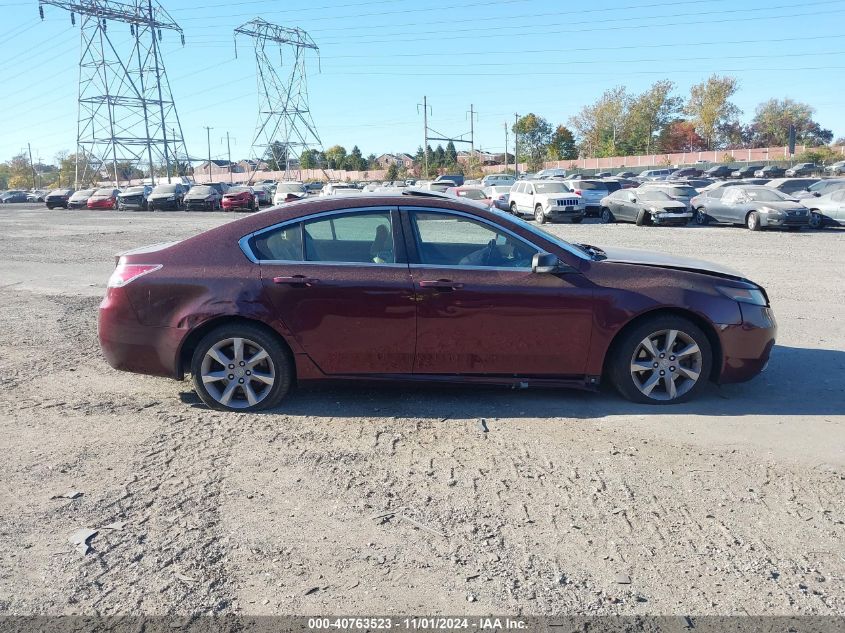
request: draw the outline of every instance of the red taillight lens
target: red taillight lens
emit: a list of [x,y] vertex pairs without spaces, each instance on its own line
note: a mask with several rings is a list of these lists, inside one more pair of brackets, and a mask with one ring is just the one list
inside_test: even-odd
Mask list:
[[119,263],[113,272],[107,284],[109,288],[121,287],[125,286],[132,281],[142,276],[161,269],[163,265],[141,264],[133,264]]

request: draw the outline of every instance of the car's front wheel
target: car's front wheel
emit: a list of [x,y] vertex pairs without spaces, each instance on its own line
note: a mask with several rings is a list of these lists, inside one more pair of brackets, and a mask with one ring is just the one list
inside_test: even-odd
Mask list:
[[697,225],[704,226],[708,225],[710,222],[710,217],[707,213],[705,208],[702,207],[696,210],[694,216],[694,220]]
[[759,215],[756,211],[752,211],[747,215],[746,220],[746,225],[749,230],[754,231],[759,231],[761,227]]
[[203,337],[197,346],[192,357],[191,368],[194,388],[201,399],[211,408],[220,410],[249,411],[271,408],[277,406],[292,385],[293,367],[288,351],[276,336],[256,326],[237,324],[218,327]]
[[650,224],[651,217],[650,212],[642,208],[638,213],[635,222],[636,226],[642,226]]
[[517,209],[517,206],[515,202],[510,203],[510,211],[513,215],[518,216],[520,215]]
[[535,219],[538,224],[545,224],[546,218],[541,205],[537,204],[535,208]]
[[612,213],[609,208],[603,207],[600,214],[601,222],[605,224],[613,223],[615,219]]
[[695,396],[704,386],[711,372],[712,360],[712,348],[706,335],[697,325],[682,317],[671,315],[661,315],[645,321],[624,334],[621,340],[614,344],[608,363],[609,378],[621,395],[635,402],[654,404],[665,404],[683,402]]
[[814,210],[810,212],[809,223],[809,227],[813,229],[820,229],[824,227],[824,220],[821,214],[818,211]]

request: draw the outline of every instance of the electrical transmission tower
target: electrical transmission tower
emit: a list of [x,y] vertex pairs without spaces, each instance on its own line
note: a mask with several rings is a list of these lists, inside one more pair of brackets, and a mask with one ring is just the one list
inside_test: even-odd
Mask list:
[[257,159],[253,171],[257,170],[261,160],[271,161],[277,170],[283,164],[286,178],[292,177],[291,162],[297,160],[305,150],[315,149],[322,150],[322,145],[309,109],[306,79],[305,52],[310,49],[316,51],[319,59],[319,49],[311,37],[303,29],[281,27],[256,18],[234,29],[236,56],[238,33],[253,38],[256,63],[259,104],[259,114],[252,146],[252,154]]
[[[146,170],[154,184],[157,171],[161,171],[170,183],[171,178],[184,173],[188,165],[188,157],[179,120],[162,60],[160,47],[163,30],[177,31],[184,46],[184,36],[180,27],[158,3],[151,0],[130,0],[126,2],[111,0],[39,0],[39,12],[44,19],[44,5],[52,5],[70,12],[72,25],[77,15],[81,16],[81,51],[79,67],[78,116],[75,186],[104,179],[120,182]],[[117,31],[115,23],[127,24],[131,42],[125,43],[123,27]]]

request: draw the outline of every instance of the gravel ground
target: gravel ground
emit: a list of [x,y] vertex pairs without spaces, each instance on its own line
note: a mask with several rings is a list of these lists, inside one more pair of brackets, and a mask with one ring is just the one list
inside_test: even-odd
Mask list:
[[[740,228],[662,228],[590,224],[547,227],[572,241],[648,248],[713,260],[741,270],[769,291],[781,331],[768,371],[750,383],[709,389],[701,400],[658,409],[624,402],[616,394],[530,390],[337,386],[296,390],[278,411],[253,415],[224,414],[202,408],[188,384],[115,372],[101,359],[96,341],[96,307],[118,250],[181,237],[230,220],[223,214],[131,214],[53,211],[17,205],[0,208],[0,431],[5,449],[0,468],[0,614],[139,613],[344,614],[845,614],[845,494],[845,354],[844,231],[752,233]],[[67,540],[81,527],[99,530],[84,555]]]

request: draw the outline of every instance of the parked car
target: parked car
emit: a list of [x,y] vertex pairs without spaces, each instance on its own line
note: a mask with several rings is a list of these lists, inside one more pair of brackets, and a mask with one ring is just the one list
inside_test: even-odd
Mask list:
[[611,172],[607,171],[600,171],[602,172],[597,172],[593,174],[593,178],[607,178],[612,176]]
[[184,204],[184,197],[188,190],[188,187],[181,183],[158,184],[148,196],[147,202],[149,210],[153,211],[160,210],[179,210],[183,208]]
[[809,176],[813,174],[822,172],[822,168],[814,163],[805,162],[797,164],[786,170],[784,175],[788,177]]
[[577,195],[582,198],[588,215],[597,215],[601,207],[601,200],[610,193],[611,187],[608,182],[597,180],[570,180],[568,179],[563,181],[566,186]]
[[823,170],[833,176],[840,176],[845,175],[845,160],[835,162],[825,167]]
[[698,177],[702,175],[702,170],[694,167],[684,167],[675,170],[669,174],[669,177],[673,179],[692,177]]
[[94,193],[96,189],[85,189],[74,192],[69,198],[67,204],[67,208],[72,209],[87,208],[87,201]]
[[755,171],[753,175],[756,178],[763,178],[770,179],[783,177],[785,173],[784,168],[776,165],[767,165]]
[[273,205],[279,205],[304,198],[308,195],[308,189],[304,183],[296,181],[281,181],[277,183],[273,201]]
[[786,194],[793,194],[799,191],[806,191],[807,188],[819,181],[817,178],[781,178],[771,180],[765,185],[776,189]]
[[698,190],[700,190],[716,182],[712,179],[708,178],[687,178],[677,181],[692,187]]
[[265,206],[273,203],[273,195],[270,190],[270,185],[260,184],[253,187],[259,206]]
[[614,175],[614,177],[619,178],[623,178],[628,179],[632,178],[636,176],[636,173],[631,171],[621,171]]
[[493,206],[499,210],[508,212],[510,210],[509,201],[509,197],[510,191],[513,185],[508,186],[500,185],[494,185],[486,188],[485,191]]
[[127,210],[147,210],[147,199],[153,188],[149,185],[127,187],[124,191],[120,192],[117,198],[117,208],[122,211]]
[[446,181],[454,182],[454,186],[462,186],[464,183],[464,176],[461,174],[443,174],[438,176],[435,180],[435,182]]
[[58,207],[68,208],[69,201],[70,197],[74,194],[74,190],[69,188],[58,188],[60,189],[55,189],[45,196],[45,204],[47,208],[51,210]]
[[487,174],[482,179],[481,184],[486,187],[493,186],[506,186],[510,187],[516,180],[515,176],[511,174]]
[[661,191],[671,198],[684,204],[687,210],[691,210],[690,201],[693,197],[697,196],[699,192],[692,186],[682,183],[675,183],[667,181],[663,182],[644,183],[638,190],[638,192],[648,189]]
[[741,185],[733,187],[711,190],[713,194],[721,192],[721,195],[694,198],[692,203],[696,211],[696,222],[701,225],[713,222],[742,225],[753,231],[771,227],[783,227],[798,229],[809,225],[809,209],[795,199],[769,187],[756,185]]
[[222,207],[224,211],[234,211],[239,210],[258,211],[259,207],[256,195],[254,189],[250,186],[237,186],[230,187],[226,194],[224,194],[222,201]]
[[465,185],[460,187],[453,187],[449,188],[444,192],[447,194],[459,198],[464,198],[477,201],[488,206],[492,205],[492,201],[488,196],[484,189],[479,186],[469,186]]
[[601,207],[600,216],[603,223],[611,223],[617,221],[624,221],[635,222],[638,226],[649,225],[686,225],[692,217],[687,205],[672,198],[664,192],[654,187],[642,187],[635,190],[629,189],[617,191],[601,199]]
[[9,190],[0,194],[0,203],[23,203],[27,202],[27,192],[20,190]]
[[117,199],[120,192],[118,188],[109,187],[96,189],[88,199],[86,205],[88,209],[108,209],[113,210],[117,208]]
[[540,224],[550,221],[567,220],[573,223],[580,223],[586,213],[586,206],[581,196],[573,192],[563,181],[533,180],[531,181],[519,181],[512,186],[509,196],[510,212],[517,216],[530,215]]
[[733,168],[727,165],[716,165],[709,168],[704,171],[703,174],[704,175],[711,178],[727,178],[731,176],[733,172]]
[[38,189],[27,193],[27,202],[44,202],[46,197],[50,192],[50,190]]
[[393,197],[321,198],[268,210],[185,239],[121,254],[99,308],[98,338],[107,362],[118,370],[179,379],[190,372],[197,395],[213,409],[246,412],[277,407],[295,381],[376,378],[408,379],[517,386],[543,385],[596,390],[604,379],[628,399],[647,404],[677,403],[696,397],[710,380],[722,384],[748,381],[765,369],[776,335],[776,325],[765,290],[736,272],[706,262],[643,251],[572,244],[516,218],[455,198],[406,195]]
[[549,169],[543,169],[535,173],[533,177],[534,180],[543,180],[553,178],[565,178],[567,175],[567,170],[562,168],[551,168]]
[[[325,184],[319,195],[323,197],[329,196],[350,195],[356,195],[360,193],[360,190],[351,183],[330,183]],[[444,191],[446,186],[454,186],[452,185],[444,185]]]
[[799,191],[792,193],[793,197],[803,200],[812,197],[819,197],[841,189],[845,188],[845,179],[826,179],[818,181],[814,184],[807,187],[805,191]]
[[421,190],[436,191],[436,192],[445,193],[446,190],[450,188],[459,186],[458,184],[450,180],[440,180],[438,181],[433,181],[424,183],[418,186]]
[[664,180],[669,177],[673,170],[669,169],[653,169],[649,170],[644,170],[635,177],[641,181],[654,180]]
[[843,188],[819,197],[815,197],[804,200],[806,206],[810,207],[810,211],[809,227],[817,229],[827,226],[845,226],[845,188]]
[[183,200],[184,206],[186,211],[215,211],[221,209],[223,196],[213,184],[198,184],[190,188]]
[[745,165],[731,172],[730,177],[735,178],[749,178],[754,176],[756,171],[760,170],[764,166],[760,165]]
[[229,188],[233,184],[222,182],[212,182],[208,183],[202,183],[203,185],[212,187],[220,194],[221,198],[227,192]]

